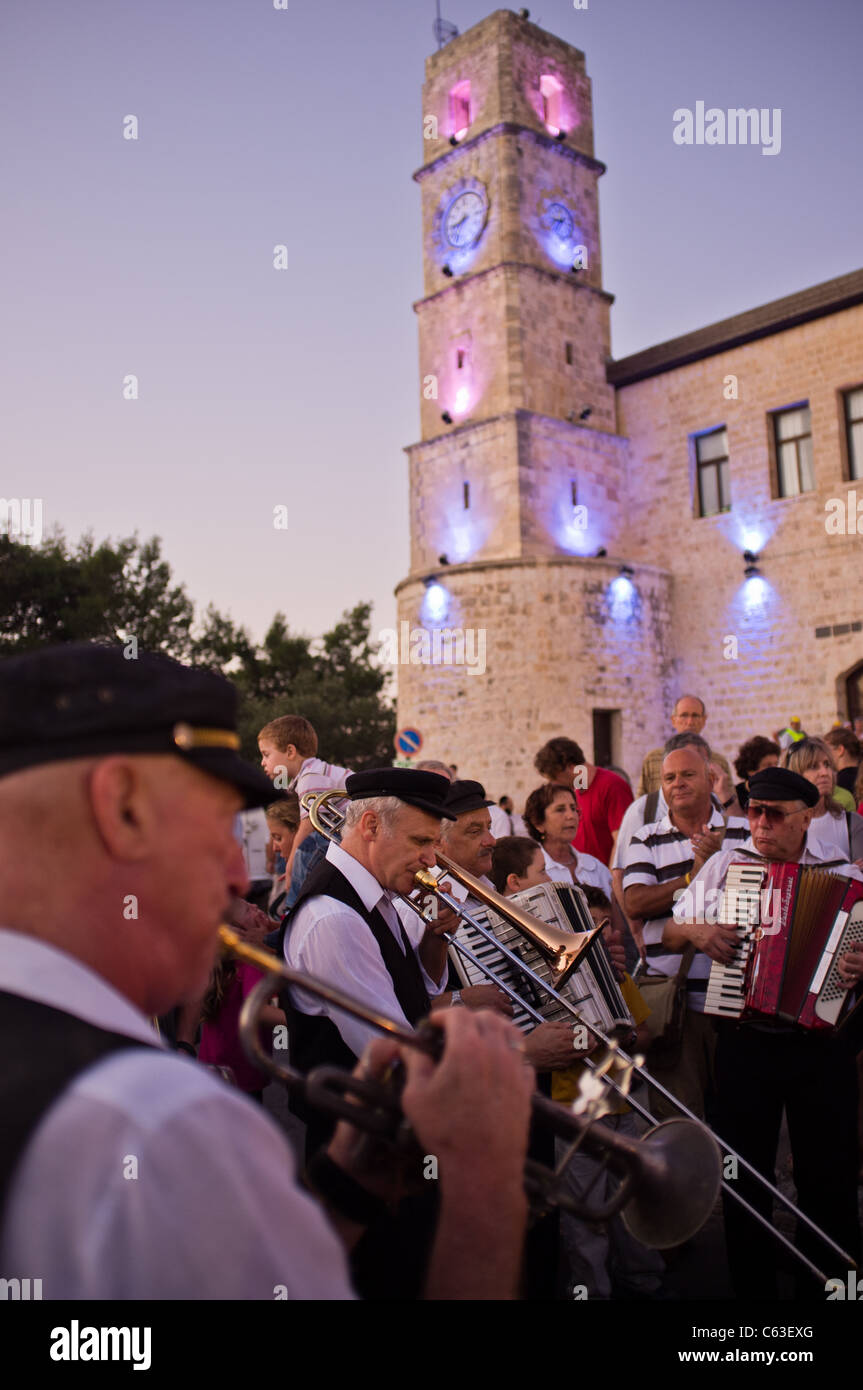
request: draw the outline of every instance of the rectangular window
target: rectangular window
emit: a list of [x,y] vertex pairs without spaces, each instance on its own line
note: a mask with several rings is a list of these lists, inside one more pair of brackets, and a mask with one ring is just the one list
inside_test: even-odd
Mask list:
[[470,80],[464,80],[453,87],[449,94],[450,122],[454,138],[459,141],[465,136],[471,123],[471,107]]
[[571,342],[567,341],[565,345],[565,360],[568,365],[573,365],[573,345]]
[[853,480],[863,479],[863,386],[844,393],[844,397],[849,478]]
[[729,511],[731,507],[727,431],[724,426],[709,433],[695,437],[699,516],[704,517]]
[[814,474],[810,409],[806,402],[790,409],[774,413],[773,420],[778,497],[791,497],[814,489]]
[[463,484],[463,501],[464,509],[469,509],[470,505],[470,484],[466,480]]
[[555,136],[560,132],[562,121],[562,83],[558,77],[549,74],[540,76],[540,90],[542,101],[543,120],[550,133]]
[[571,502],[573,507],[577,506],[577,484],[575,479],[571,479]]
[[617,754],[620,744],[620,710],[593,709],[592,713],[594,762],[597,766],[605,768],[616,765],[618,761]]

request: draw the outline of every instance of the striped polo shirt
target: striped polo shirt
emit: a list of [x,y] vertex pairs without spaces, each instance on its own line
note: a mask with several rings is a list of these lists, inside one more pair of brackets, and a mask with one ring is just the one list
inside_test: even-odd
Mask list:
[[[653,887],[691,873],[694,861],[692,846],[688,837],[675,827],[667,812],[661,819],[640,829],[633,835],[628,848],[623,881],[624,891],[631,886],[642,885]],[[644,938],[648,966],[652,971],[667,975],[676,975],[683,949],[674,951],[661,943],[665,926],[674,919],[670,910],[659,916],[645,919]],[[687,1003],[694,1011],[703,1012],[707,979],[711,969],[711,958],[701,952],[696,952],[691,963],[687,979]],[[748,840],[750,834],[748,821],[741,818],[728,818],[723,845],[730,848]],[[717,809],[713,808],[709,824],[711,830],[723,828],[723,817]]]

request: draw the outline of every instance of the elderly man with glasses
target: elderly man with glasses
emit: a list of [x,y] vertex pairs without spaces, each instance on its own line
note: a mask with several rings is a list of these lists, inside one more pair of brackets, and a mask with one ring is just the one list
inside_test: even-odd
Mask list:
[[[860,1235],[857,1208],[857,1075],[853,1048],[835,1034],[813,1033],[776,1017],[742,1021],[720,1020],[715,1063],[717,1098],[715,1127],[720,1136],[768,1179],[773,1180],[783,1110],[787,1118],[798,1203],[803,1212],[854,1257],[858,1259]],[[853,865],[825,857],[808,832],[819,793],[812,783],[787,769],[768,768],[751,776],[748,812],[751,836],[744,845],[713,855],[676,903],[670,945],[690,941],[714,960],[729,964],[738,944],[736,928],[716,924],[715,906],[732,862],[755,861],[809,864],[852,878],[863,877]],[[725,1221],[730,1269],[737,1296],[764,1299],[778,1297],[775,1247],[766,1233],[733,1201],[725,1200]],[[843,986],[858,990],[863,976],[863,950],[846,953],[839,966]],[[735,1182],[741,1195],[770,1219],[770,1199],[740,1172]],[[830,1256],[810,1233],[798,1229],[798,1246],[822,1268]],[[824,1290],[811,1283],[797,1286],[799,1295],[824,1298]],[[845,1271],[831,1267],[826,1274],[844,1277]]]

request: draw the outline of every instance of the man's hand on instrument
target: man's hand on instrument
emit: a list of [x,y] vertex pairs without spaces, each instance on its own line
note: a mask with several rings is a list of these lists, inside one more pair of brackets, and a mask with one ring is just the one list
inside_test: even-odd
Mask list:
[[[428,922],[426,929],[426,935],[440,937],[445,934],[454,935],[459,927],[460,919],[456,912],[436,899],[436,915],[434,920]],[[440,885],[446,892],[452,892],[452,883],[443,880]]]
[[837,964],[840,983],[843,988],[849,989],[856,988],[863,979],[863,950],[858,949],[846,951],[840,958]]
[[487,985],[468,986],[461,990],[461,1003],[469,1009],[491,1009],[510,1019],[513,1014],[513,1006],[505,993],[494,985]]
[[[399,1155],[390,1145],[375,1141],[368,1133],[340,1119],[327,1150],[329,1157],[369,1192],[387,1201],[398,1200],[409,1187],[416,1189],[419,1181],[415,1154]],[[381,1037],[369,1043],[351,1074],[364,1081],[376,1081],[385,1085],[394,1067],[401,1061],[401,1051],[398,1043]]]
[[581,1056],[586,1055],[595,1044],[595,1039],[589,1036],[585,1047],[578,1048],[574,1045],[576,1036],[575,1029],[580,1026],[565,1022],[545,1022],[540,1024],[530,1033],[525,1036],[525,1054],[527,1059],[537,1071],[560,1069],[570,1066]]
[[723,830],[711,830],[709,826],[705,824],[701,831],[692,835],[691,842],[694,854],[694,860],[692,872],[693,877],[697,874],[709,858],[722,849]]
[[730,964],[740,943],[737,931],[734,927],[701,923],[689,922],[682,924],[682,929],[690,941],[701,951],[708,955],[711,959],[723,964]]
[[525,1065],[525,1039],[521,1033],[494,1012],[453,1008],[436,1014],[435,1021],[444,1033],[444,1051],[437,1065],[428,1055],[408,1047],[402,1051],[407,1077],[402,1097],[403,1109],[421,1143],[424,1152],[437,1158],[444,1195],[449,1184],[474,1185],[479,1195],[493,1183],[522,1191],[531,1095],[536,1081],[532,1068]]

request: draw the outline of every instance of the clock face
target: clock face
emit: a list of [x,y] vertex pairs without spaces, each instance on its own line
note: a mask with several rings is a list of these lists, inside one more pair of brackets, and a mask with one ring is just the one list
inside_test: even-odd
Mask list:
[[476,191],[468,190],[457,195],[449,205],[444,216],[443,229],[446,242],[453,247],[462,248],[474,245],[478,240],[485,224],[487,205],[482,196]]
[[564,204],[559,202],[552,202],[546,210],[546,222],[550,231],[562,242],[568,242],[573,239],[574,223],[572,214]]

